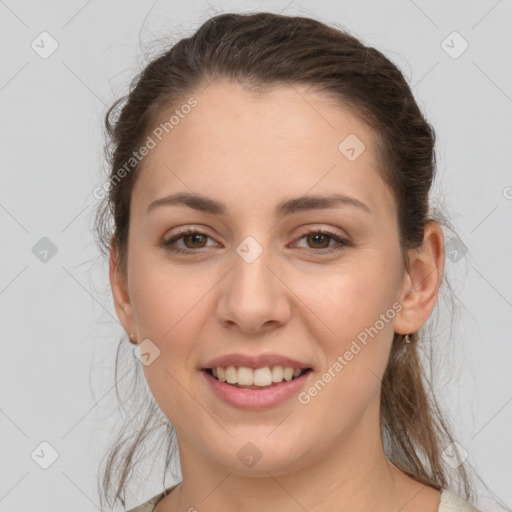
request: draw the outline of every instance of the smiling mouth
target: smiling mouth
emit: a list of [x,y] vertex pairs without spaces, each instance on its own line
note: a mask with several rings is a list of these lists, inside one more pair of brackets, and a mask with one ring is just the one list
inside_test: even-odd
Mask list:
[[266,389],[277,386],[283,383],[295,380],[312,371],[312,368],[301,368],[285,367],[278,365],[272,367],[268,366],[254,369],[246,367],[237,367],[233,366],[212,368],[207,368],[203,370],[218,381],[222,382],[231,386],[243,389],[257,390]]

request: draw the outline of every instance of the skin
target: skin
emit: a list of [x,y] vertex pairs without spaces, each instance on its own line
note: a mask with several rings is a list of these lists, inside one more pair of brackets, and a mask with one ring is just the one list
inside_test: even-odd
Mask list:
[[[387,363],[394,332],[405,334],[419,330],[434,309],[444,263],[442,230],[434,221],[427,224],[422,250],[409,250],[410,266],[405,269],[399,247],[396,202],[380,174],[372,130],[342,106],[335,109],[325,96],[302,87],[282,87],[259,95],[233,83],[217,82],[195,96],[199,104],[146,156],[131,199],[127,276],[115,266],[116,252],[111,253],[110,276],[116,311],[125,329],[137,340],[151,339],[161,353],[144,371],[155,400],[177,430],[183,482],[157,506],[156,512],[234,510],[245,512],[267,510],[315,512],[329,510],[418,511],[437,512],[440,493],[406,476],[385,458],[379,427],[380,382]],[[305,406],[294,397],[264,411],[243,411],[216,399],[199,370],[207,361],[218,355],[276,353],[306,362],[313,368],[310,383],[318,378],[366,327],[372,326],[397,301],[403,309]],[[273,207],[283,199],[335,192],[350,195],[369,206],[371,214],[350,205],[287,215],[277,220]],[[163,206],[146,213],[150,202],[173,193],[190,191],[227,203],[227,215],[198,212],[186,206]],[[176,254],[158,244],[176,234],[178,226],[195,226],[209,238],[182,239],[174,243],[191,254]],[[303,228],[323,228],[351,242],[339,251],[326,254],[324,247],[337,245],[333,239],[305,238]],[[246,236],[253,236],[263,249],[262,254],[250,265],[234,251]],[[351,132],[364,142],[366,149],[355,161],[349,161],[337,147]],[[244,467],[236,453],[249,441],[263,454],[252,468]]]

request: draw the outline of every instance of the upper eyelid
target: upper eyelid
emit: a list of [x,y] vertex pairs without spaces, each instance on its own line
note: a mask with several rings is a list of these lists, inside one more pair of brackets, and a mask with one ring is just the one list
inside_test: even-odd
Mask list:
[[[340,237],[349,237],[345,233],[337,233],[336,228],[324,227],[320,225],[309,225],[303,228],[299,227],[300,232],[299,236],[303,236],[312,232],[327,232],[324,234],[331,234]],[[180,230],[170,236],[169,235],[169,239],[180,236],[184,236],[191,233],[194,234],[200,234],[205,235],[215,240],[215,237],[209,234],[208,229],[204,227],[188,226],[184,226],[186,227],[178,228]]]

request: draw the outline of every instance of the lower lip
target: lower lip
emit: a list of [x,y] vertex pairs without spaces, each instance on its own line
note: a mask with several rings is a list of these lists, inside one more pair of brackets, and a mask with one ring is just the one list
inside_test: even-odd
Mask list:
[[216,395],[225,402],[235,407],[250,409],[263,409],[275,406],[284,401],[297,394],[309,378],[312,372],[311,370],[297,378],[290,381],[285,381],[269,388],[265,388],[258,390],[239,388],[217,380],[206,371],[201,371]]

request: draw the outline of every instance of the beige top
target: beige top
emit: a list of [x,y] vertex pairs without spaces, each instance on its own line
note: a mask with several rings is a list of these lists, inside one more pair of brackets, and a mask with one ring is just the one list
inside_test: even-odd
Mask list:
[[[438,510],[438,512],[481,512],[458,495],[446,489],[442,489],[440,503]],[[127,512],[152,512],[158,503],[160,501],[175,488],[178,484],[167,489],[161,493],[155,496],[148,501]]]

